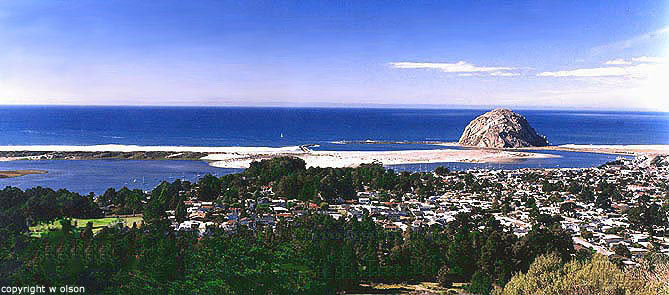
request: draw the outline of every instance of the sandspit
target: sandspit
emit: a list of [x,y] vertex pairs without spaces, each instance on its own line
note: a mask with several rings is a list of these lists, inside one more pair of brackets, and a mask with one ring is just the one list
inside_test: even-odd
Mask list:
[[0,178],[6,178],[17,177],[32,174],[44,174],[49,173],[45,170],[11,170],[9,171],[0,171]]
[[18,145],[14,146],[0,146],[0,151],[8,152],[13,151],[48,152],[187,152],[210,153],[220,153],[249,152],[253,153],[266,152],[300,152],[299,146],[277,147],[279,148],[269,147],[239,147],[235,146],[223,147],[185,146],[150,146],[128,145],[97,145],[79,146],[57,145],[34,145],[22,146]]
[[554,158],[559,156],[547,154],[513,151],[508,151],[485,149],[465,149],[461,150],[449,149],[440,149],[436,150],[414,150],[392,151],[316,151],[286,154],[280,153],[258,154],[210,154],[202,159],[210,161],[210,165],[223,168],[247,168],[252,161],[288,155],[304,159],[308,167],[353,167],[365,163],[380,162],[386,165],[430,163],[455,162],[486,163],[506,163],[535,158]]
[[662,155],[669,154],[669,145],[598,145],[564,144],[566,145],[518,149],[521,150],[556,150],[561,151],[584,152],[627,155],[638,155],[642,154],[653,155]]
[[158,146],[112,145],[74,146],[43,145],[41,146],[0,146],[0,152],[11,153],[13,157],[30,155],[30,159],[50,159],[43,157],[42,153],[67,159],[103,158],[108,154],[118,159],[118,153],[125,153],[123,157],[132,158],[133,153],[141,153],[160,152],[169,154],[159,154],[163,158],[170,158],[181,153],[199,153],[203,156],[198,158],[207,161],[212,166],[224,168],[246,168],[253,161],[283,156],[292,156],[304,159],[308,166],[321,167],[353,167],[364,163],[379,162],[388,165],[451,162],[490,163],[508,163],[527,159],[546,158],[554,158],[560,156],[532,152],[473,148],[457,149],[413,150],[391,151],[313,151],[304,146],[272,147],[210,147],[188,146]]

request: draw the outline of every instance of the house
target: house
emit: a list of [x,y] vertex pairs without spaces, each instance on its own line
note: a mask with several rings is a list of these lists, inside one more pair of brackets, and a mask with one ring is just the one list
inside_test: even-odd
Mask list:
[[610,245],[619,243],[623,241],[623,238],[617,235],[613,234],[606,234],[602,237],[602,241],[606,244],[610,246]]

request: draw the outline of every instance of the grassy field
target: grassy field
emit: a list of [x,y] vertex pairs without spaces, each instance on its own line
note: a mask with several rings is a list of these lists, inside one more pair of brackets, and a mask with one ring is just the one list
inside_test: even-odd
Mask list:
[[[72,223],[76,228],[80,229],[85,228],[88,222],[93,222],[93,232],[96,233],[103,228],[116,223],[121,222],[128,226],[132,226],[134,221],[138,227],[142,225],[142,216],[136,216],[134,217],[112,217],[93,219],[72,219]],[[31,236],[36,237],[41,237],[42,235],[47,233],[51,230],[57,230],[61,228],[60,219],[48,224],[42,224],[30,227]]]

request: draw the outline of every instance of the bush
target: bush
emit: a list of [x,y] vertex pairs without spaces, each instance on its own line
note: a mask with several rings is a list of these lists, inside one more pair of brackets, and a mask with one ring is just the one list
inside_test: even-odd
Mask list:
[[438,175],[443,176],[447,176],[450,172],[451,171],[447,168],[442,166],[438,166],[440,167],[435,168],[434,172]]
[[492,280],[488,275],[480,271],[478,271],[472,276],[471,283],[468,287],[468,291],[477,294],[490,294],[492,287]]
[[640,277],[652,277],[647,274],[643,276],[630,272],[625,272],[609,261],[606,256],[594,255],[592,259],[584,261],[574,260],[564,265],[556,254],[538,256],[532,264],[526,274],[521,273],[514,275],[504,288],[496,293],[505,295],[526,294],[551,295],[564,295],[613,294],[629,294],[654,295],[665,294],[662,288],[662,282],[648,279],[639,280]]
[[617,244],[613,246],[613,249],[615,253],[616,254],[626,258],[631,258],[631,256],[632,256],[630,251],[625,245],[621,244]]
[[439,269],[437,276],[437,281],[441,287],[448,288],[452,287],[454,280],[454,274],[451,273],[450,269],[446,264]]

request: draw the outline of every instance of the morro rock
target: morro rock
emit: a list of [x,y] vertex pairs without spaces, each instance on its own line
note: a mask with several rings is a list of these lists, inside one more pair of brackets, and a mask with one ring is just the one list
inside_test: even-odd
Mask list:
[[508,109],[495,109],[476,118],[467,125],[459,141],[460,145],[493,148],[513,148],[539,146],[547,146],[548,144],[546,137],[540,135],[534,130],[523,116]]

